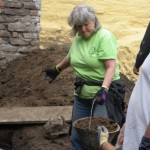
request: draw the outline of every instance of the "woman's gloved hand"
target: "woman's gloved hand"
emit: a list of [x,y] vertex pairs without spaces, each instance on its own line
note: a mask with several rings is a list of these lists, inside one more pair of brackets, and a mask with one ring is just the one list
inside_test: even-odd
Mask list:
[[61,70],[57,68],[59,67],[56,66],[52,68],[50,68],[45,70],[45,76],[47,80],[55,80],[58,75],[60,74]]
[[106,101],[108,97],[108,89],[104,87],[100,87],[102,88],[97,92],[96,97],[97,102],[99,105],[103,105]]
[[109,134],[107,128],[104,126],[98,126],[98,140],[100,144],[100,148],[101,150],[104,143],[108,143]]

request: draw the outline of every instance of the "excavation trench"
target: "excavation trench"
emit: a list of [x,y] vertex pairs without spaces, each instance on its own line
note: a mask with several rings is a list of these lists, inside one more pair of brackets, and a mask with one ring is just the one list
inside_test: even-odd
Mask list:
[[[50,85],[45,78],[43,71],[45,69],[53,66],[61,60],[67,53],[71,44],[58,45],[54,44],[56,45],[51,45],[48,49],[44,50],[38,50],[34,52],[25,54],[26,56],[13,61],[11,64],[9,64],[7,69],[1,70],[0,75],[0,88],[1,86],[0,95],[0,107],[31,107],[54,106],[73,106],[73,86],[74,78],[73,73],[71,67],[62,72],[58,78],[53,82]],[[64,135],[54,140],[46,139],[43,135],[43,125],[30,125],[1,125],[0,130],[0,148],[5,147],[6,150],[13,148],[13,150],[35,150],[39,149],[44,150],[59,150],[57,149],[66,150],[71,149],[70,139],[70,135]],[[121,77],[124,81],[126,86],[126,95],[125,99],[127,103],[134,85],[134,83],[130,81],[122,74]]]

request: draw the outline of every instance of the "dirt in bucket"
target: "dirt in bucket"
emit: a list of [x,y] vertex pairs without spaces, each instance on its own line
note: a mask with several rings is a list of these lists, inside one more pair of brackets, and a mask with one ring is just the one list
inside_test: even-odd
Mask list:
[[[98,118],[92,117],[91,120],[91,131],[96,132],[97,132],[97,127],[103,125],[108,129],[108,132],[112,132],[116,130],[118,126],[114,121],[108,119],[102,118]],[[77,121],[79,122],[76,123],[76,127],[81,129],[88,130],[89,130],[89,127],[90,117],[85,118]]]

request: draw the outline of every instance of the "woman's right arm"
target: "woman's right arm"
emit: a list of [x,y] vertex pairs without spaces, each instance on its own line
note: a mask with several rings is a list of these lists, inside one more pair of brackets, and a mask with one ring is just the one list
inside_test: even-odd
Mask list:
[[67,55],[61,62],[56,65],[59,70],[63,70],[69,67],[70,66],[70,62],[67,57]]

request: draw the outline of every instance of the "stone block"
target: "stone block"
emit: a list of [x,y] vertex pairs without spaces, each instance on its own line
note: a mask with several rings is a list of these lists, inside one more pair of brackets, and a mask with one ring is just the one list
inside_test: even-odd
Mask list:
[[59,116],[55,116],[51,117],[50,118],[44,126],[44,130],[45,136],[44,134],[45,138],[49,139],[53,139],[59,137],[59,135],[66,134],[70,133],[69,132],[69,125],[67,126],[66,122],[64,120],[63,116],[57,115]]
[[18,23],[12,23],[8,24],[8,30],[11,31],[25,32],[36,32],[36,29],[34,25],[32,24],[30,24],[26,25],[20,22],[16,22]]
[[3,7],[4,5],[4,1],[2,0],[0,0],[0,7]]
[[41,11],[33,10],[31,10],[29,14],[31,16],[41,16]]
[[22,8],[23,9],[15,9],[7,8],[4,10],[4,14],[9,15],[19,15],[24,16],[28,15],[30,11],[26,9]]
[[0,37],[11,37],[10,31],[9,33],[7,30],[6,30],[0,30]]
[[0,39],[0,45],[4,44],[3,43],[3,39],[1,37]]
[[2,37],[2,44],[0,45],[4,44],[5,45],[9,45],[9,41],[10,41],[9,37]]
[[16,8],[21,8],[22,7],[22,3],[18,1],[17,2],[5,1],[4,5],[5,7]]
[[37,39],[39,35],[37,34],[39,33],[23,33],[23,37],[26,39]]
[[0,51],[0,60],[5,59],[5,55],[4,52]]
[[16,52],[17,51],[17,47],[13,46],[9,44],[3,44],[1,45],[0,46],[0,50],[4,52],[4,53],[7,52]]
[[24,8],[34,10],[40,10],[40,5],[39,5],[35,3],[30,1],[31,2],[24,2]]
[[36,24],[40,22],[40,18],[37,16],[31,16],[33,17],[29,16],[27,16],[23,17],[23,18],[20,22],[24,24],[28,22],[28,23],[32,24]]
[[5,30],[6,28],[4,24],[0,24],[0,30]]
[[32,40],[30,43],[30,45],[35,46],[39,46],[39,40]]
[[10,41],[11,44],[17,46],[22,46],[29,45],[29,42],[23,39],[19,38],[11,38]]
[[6,69],[7,67],[7,63],[6,59],[2,59],[1,61],[0,59],[0,71],[2,69]]
[[13,38],[18,37],[19,37],[19,36],[18,32],[12,32],[12,36]]
[[0,8],[0,14],[4,12],[4,9]]

